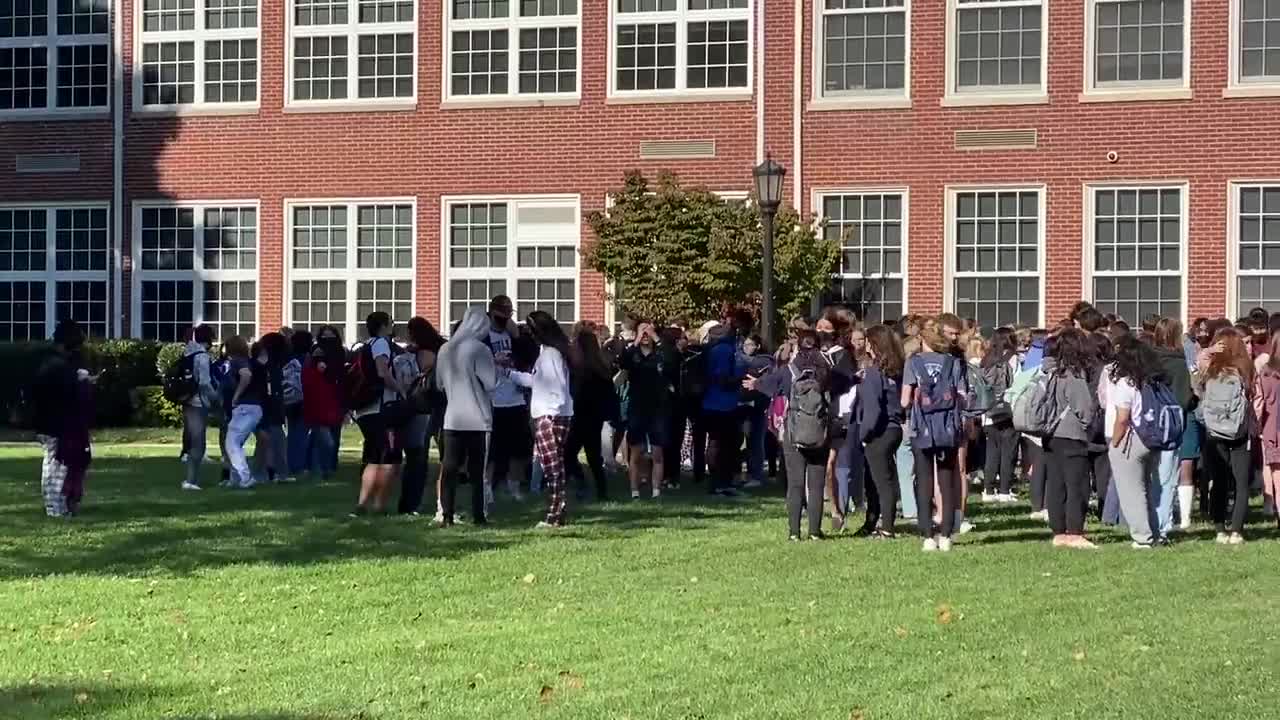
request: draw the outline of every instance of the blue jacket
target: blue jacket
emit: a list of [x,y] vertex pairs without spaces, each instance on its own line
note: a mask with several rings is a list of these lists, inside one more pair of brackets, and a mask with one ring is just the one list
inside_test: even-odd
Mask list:
[[1042,337],[1032,341],[1031,345],[1022,364],[1022,370],[1037,368],[1041,365],[1043,360],[1046,341]]
[[739,388],[742,379],[746,373],[745,363],[740,360],[735,345],[735,336],[728,334],[714,343],[707,352],[707,388],[704,394],[702,406],[704,410],[716,412],[733,412],[737,410],[740,395]]

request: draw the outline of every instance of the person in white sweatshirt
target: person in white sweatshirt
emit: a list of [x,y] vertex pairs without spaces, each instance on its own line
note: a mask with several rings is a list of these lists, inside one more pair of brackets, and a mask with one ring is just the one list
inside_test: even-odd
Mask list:
[[[574,413],[570,384],[570,349],[568,339],[558,322],[546,312],[536,311],[528,316],[527,323],[534,339],[540,346],[539,355],[530,373],[507,369],[511,380],[517,385],[531,389],[530,410],[535,426],[535,454],[543,472],[548,504],[546,519],[538,524],[537,528],[556,528],[565,525],[566,490],[564,449],[571,419]],[[509,363],[509,358],[503,357],[501,361]]]

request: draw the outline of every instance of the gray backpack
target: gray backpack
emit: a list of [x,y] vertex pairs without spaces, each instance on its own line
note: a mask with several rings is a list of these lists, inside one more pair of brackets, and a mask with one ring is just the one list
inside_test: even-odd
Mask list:
[[[1013,402],[1012,409],[1012,420],[1015,431],[1036,437],[1052,437],[1059,423],[1065,415],[1066,409],[1059,407],[1058,394],[1058,387],[1060,380],[1056,374],[1050,374],[1037,369],[1029,378],[1029,382],[1020,389]],[[1010,392],[1018,386],[1016,382]]]
[[795,447],[803,449],[818,449],[826,447],[830,425],[829,403],[826,394],[822,389],[814,371],[810,369],[798,370],[791,364],[792,381],[786,414],[786,436]]
[[1241,378],[1236,373],[1226,373],[1209,380],[1205,384],[1197,411],[1209,435],[1217,439],[1236,440],[1244,437],[1248,429],[1247,420],[1249,405]]

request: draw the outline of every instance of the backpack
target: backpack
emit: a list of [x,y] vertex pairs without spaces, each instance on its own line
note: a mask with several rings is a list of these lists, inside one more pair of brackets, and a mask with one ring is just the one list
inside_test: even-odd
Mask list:
[[1012,419],[1014,427],[1018,432],[1041,438],[1052,437],[1058,425],[1070,408],[1066,407],[1060,408],[1058,400],[1058,384],[1060,380],[1056,374],[1048,374],[1036,369],[1017,394],[1012,404]]
[[1248,403],[1246,394],[1240,377],[1232,372],[1209,380],[1205,383],[1198,410],[1207,432],[1212,437],[1225,440],[1235,440],[1244,436],[1247,431],[1247,419]]
[[971,363],[966,363],[967,379],[970,391],[968,406],[964,414],[971,417],[979,417],[985,414],[995,406],[996,400],[993,387],[987,380],[982,368]]
[[819,449],[826,446],[830,427],[830,410],[827,396],[821,387],[816,374],[812,369],[797,370],[794,365],[789,365],[792,377],[790,392],[788,398],[786,416],[786,434],[789,441],[796,447],[802,449]]
[[700,401],[707,389],[708,384],[707,353],[704,349],[689,353],[681,364],[679,376],[679,389],[681,396],[686,399]]
[[284,365],[282,382],[283,390],[283,401],[286,406],[295,405],[303,401],[303,392],[301,376],[302,370],[302,361],[298,358],[292,358]]
[[393,359],[392,366],[395,376],[402,386],[409,389],[404,400],[408,413],[415,415],[421,415],[430,414],[434,401],[433,395],[434,373],[423,374],[416,359],[416,353],[409,352],[396,355]]
[[958,448],[964,441],[961,416],[963,408],[957,380],[961,375],[956,369],[957,359],[947,355],[937,378],[931,377],[919,356],[913,356],[912,361],[917,381],[917,389],[912,409],[913,447],[924,450]]
[[1139,438],[1148,449],[1160,451],[1170,451],[1180,447],[1185,426],[1184,410],[1176,400],[1170,387],[1166,384],[1158,382],[1147,382],[1141,389],[1142,411],[1137,421],[1132,424]]
[[204,350],[191,354],[185,354],[167,370],[164,376],[162,389],[164,397],[171,402],[179,404],[185,404],[194,398],[199,392],[199,387],[194,368],[194,359],[197,355],[206,354]]
[[378,374],[370,345],[366,343],[357,351],[345,370],[343,388],[343,395],[345,406],[351,409],[365,408],[375,403],[381,396],[383,384]]

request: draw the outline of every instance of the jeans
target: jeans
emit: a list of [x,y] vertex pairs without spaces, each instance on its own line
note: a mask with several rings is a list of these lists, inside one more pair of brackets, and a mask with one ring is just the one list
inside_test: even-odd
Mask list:
[[899,494],[901,501],[903,518],[911,519],[916,518],[918,512],[917,508],[914,475],[914,466],[915,460],[909,437],[904,433],[901,444],[897,448],[895,456]]
[[1041,445],[1035,443],[1028,437],[1024,437],[1024,443],[1023,448],[1031,467],[1029,482],[1030,499],[1032,511],[1039,512],[1045,510],[1045,491],[1046,471],[1044,465],[1044,453]]
[[1156,509],[1157,524],[1153,529],[1161,536],[1167,535],[1173,528],[1173,509],[1180,477],[1180,451],[1176,448],[1172,450],[1160,452],[1156,473],[1150,485],[1150,493]]
[[983,486],[984,493],[998,493],[1007,496],[1011,491],[1017,446],[1020,437],[1010,420],[990,425],[985,427],[986,445],[986,453]]
[[286,407],[286,415],[288,432],[287,439],[287,471],[289,475],[294,476],[307,472],[309,468],[309,448],[311,437],[311,430],[303,419],[301,402],[291,406]]
[[917,525],[921,536],[928,538],[933,536],[932,512],[935,482],[941,496],[941,526],[938,532],[944,537],[952,537],[956,511],[959,507],[958,489],[953,477],[956,471],[957,453],[956,449],[915,449],[915,466],[917,478],[917,500],[918,508]]
[[858,426],[851,422],[848,427],[845,438],[838,451],[835,470],[838,497],[832,498],[833,504],[840,513],[848,512],[851,501],[860,502],[864,496],[863,490],[865,459],[863,446],[858,437]]
[[259,430],[267,436],[267,443],[259,442],[255,448],[254,461],[260,481],[264,481],[272,477],[272,472],[277,482],[287,476],[288,467],[287,450],[287,440],[283,424],[264,424],[260,422]]
[[320,478],[325,479],[330,477],[336,472],[337,464],[337,443],[341,433],[342,425],[334,427],[319,426],[311,428],[311,445],[310,449],[311,459],[310,465],[312,472],[318,474]]
[[262,407],[257,405],[239,405],[234,408],[229,422],[225,444],[227,453],[232,469],[234,482],[245,489],[254,485],[253,475],[249,467],[244,448],[247,439],[255,432],[262,417]]
[[823,513],[823,503],[827,449],[800,449],[789,444],[784,449],[784,455],[787,468],[787,481],[786,504],[788,514],[789,532],[792,537],[799,537],[802,512],[807,508],[809,536],[814,537],[820,536]]
[[887,533],[894,533],[896,506],[898,498],[898,481],[895,460],[898,448],[901,444],[902,428],[897,425],[892,425],[879,435],[868,439],[865,448],[866,463],[870,471],[872,482],[867,484],[868,496],[865,525],[868,530],[878,529]]
[[1089,496],[1089,457],[1088,446],[1085,442],[1071,439],[1047,438],[1043,441],[1042,463],[1045,468],[1045,507],[1048,512],[1050,525],[1055,535],[1083,535],[1086,509]]
[[[1211,479],[1211,508],[1213,520],[1218,531],[1240,533],[1244,525],[1248,509],[1250,483],[1251,479],[1250,456],[1247,438],[1236,440],[1223,440],[1207,435],[1204,442],[1203,455],[1206,470]],[[1234,488],[1235,502],[1229,518],[1228,507],[1232,488]]]
[[424,497],[429,465],[428,461],[430,437],[428,433],[431,419],[429,415],[415,415],[406,424],[403,432],[405,461],[397,510],[401,514],[415,513],[419,511]]
[[1109,456],[1112,473],[1111,485],[1115,490],[1132,539],[1141,545],[1151,545],[1157,536],[1153,530],[1155,519],[1153,496],[1149,495],[1150,480],[1154,473],[1158,455],[1150,450],[1130,432],[1118,448],[1113,446],[1109,448]]
[[193,485],[199,485],[200,469],[206,453],[206,442],[208,426],[208,410],[201,406],[185,405],[184,410],[184,429],[183,436],[188,458],[187,462],[186,483]]
[[747,432],[747,464],[748,474],[751,480],[763,484],[767,478],[765,471],[766,452],[765,454],[766,417],[765,410],[752,406],[746,408]]

